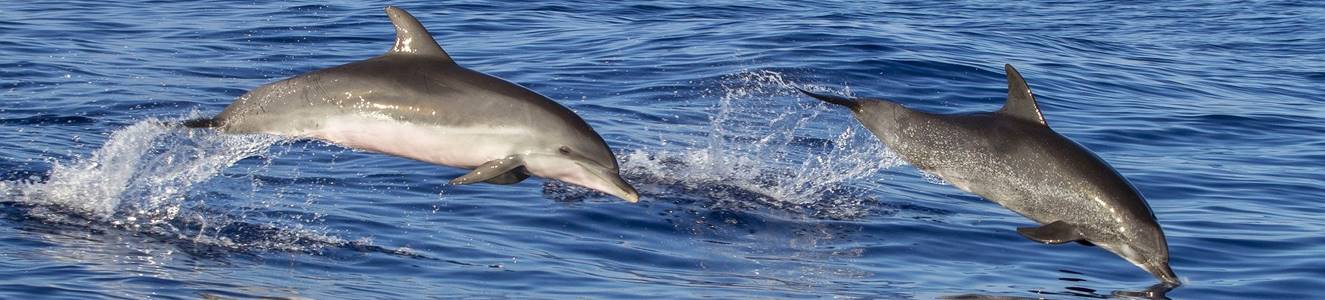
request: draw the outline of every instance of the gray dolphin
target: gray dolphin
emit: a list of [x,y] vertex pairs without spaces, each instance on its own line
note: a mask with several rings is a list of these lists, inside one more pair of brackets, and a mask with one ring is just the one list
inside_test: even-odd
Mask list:
[[483,182],[498,184],[512,184],[533,176],[555,179],[603,192],[631,202],[638,202],[638,192],[620,177],[616,158],[605,142],[584,120],[568,109],[535,92],[510,82],[457,65],[417,20],[403,9],[387,6],[386,11],[396,30],[395,44],[388,52],[378,57],[315,71],[259,87],[238,98],[216,117],[184,122],[187,127],[214,127],[225,133],[265,133],[323,140],[353,148],[389,154],[441,165],[472,169],[469,173],[449,181],[456,185]]
[[1151,209],[1137,190],[1113,168],[1082,146],[1055,132],[1049,127],[1024,79],[1011,65],[1006,65],[1009,99],[999,111],[962,114],[935,114],[909,109],[890,101],[867,99],[851,99],[801,91],[822,101],[848,107],[859,121],[902,158],[919,169],[936,175],[960,189],[986,198],[1039,223],[1044,226],[1018,228],[1017,232],[1030,239],[1044,243],[1057,244],[1075,241],[1097,245],[1120,256],[1152,274],[1166,284],[1176,286],[1181,284],[1170,267],[1166,239]]

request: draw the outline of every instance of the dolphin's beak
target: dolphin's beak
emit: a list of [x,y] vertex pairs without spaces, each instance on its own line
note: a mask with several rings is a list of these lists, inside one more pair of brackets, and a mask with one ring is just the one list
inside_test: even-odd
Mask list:
[[617,189],[617,191],[604,191],[604,192],[622,199],[630,203],[636,203],[639,199],[639,194],[633,187],[627,183],[618,175],[616,176],[610,176],[610,180]]
[[1160,262],[1159,263],[1149,264],[1147,267],[1148,271],[1153,274],[1165,284],[1174,287],[1180,286],[1182,284],[1167,262]]
[[630,203],[636,203],[639,199],[639,195],[635,188],[626,182],[619,174],[618,170],[606,168],[591,166],[593,164],[586,164],[580,163],[580,166],[592,174],[589,182],[580,183],[572,182],[591,189],[595,190],[620,198]]

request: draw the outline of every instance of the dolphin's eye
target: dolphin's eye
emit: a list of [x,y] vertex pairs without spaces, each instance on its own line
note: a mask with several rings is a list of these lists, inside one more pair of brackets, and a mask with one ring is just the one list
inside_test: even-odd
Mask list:
[[561,154],[566,155],[570,154],[571,153],[571,149],[567,146],[561,146],[558,150]]

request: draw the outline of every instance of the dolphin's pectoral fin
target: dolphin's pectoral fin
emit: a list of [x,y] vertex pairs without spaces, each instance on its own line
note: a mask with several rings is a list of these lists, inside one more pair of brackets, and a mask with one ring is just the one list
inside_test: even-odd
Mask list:
[[[470,172],[462,176],[448,181],[452,185],[458,185],[469,184],[479,182],[488,182],[500,184],[508,184],[518,182],[529,176],[523,172],[523,160],[517,156],[510,156],[505,158],[489,161],[479,166]],[[508,177],[502,177],[508,174],[512,174]]]
[[1060,244],[1075,241],[1084,241],[1084,236],[1079,232],[1075,226],[1060,220],[1038,227],[1021,227],[1017,229],[1018,233],[1029,239],[1048,244]]
[[506,185],[518,183],[530,177],[528,173],[524,171],[523,167],[517,168],[487,180],[483,181],[484,182],[492,184]]

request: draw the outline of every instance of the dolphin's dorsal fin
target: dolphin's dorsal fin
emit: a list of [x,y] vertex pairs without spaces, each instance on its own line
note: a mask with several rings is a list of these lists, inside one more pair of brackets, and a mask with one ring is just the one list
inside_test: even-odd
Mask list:
[[396,31],[396,39],[394,44],[388,54],[403,54],[420,55],[439,56],[450,62],[452,60],[449,56],[438,44],[418,20],[406,11],[400,8],[392,6],[388,6],[385,10],[394,26]]
[[1005,69],[1008,85],[1008,95],[1006,103],[998,112],[1005,115],[1047,126],[1048,126],[1029,87],[1018,71],[1011,64],[1005,64]]

